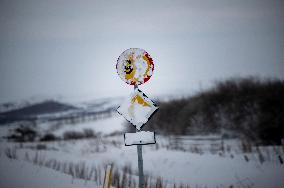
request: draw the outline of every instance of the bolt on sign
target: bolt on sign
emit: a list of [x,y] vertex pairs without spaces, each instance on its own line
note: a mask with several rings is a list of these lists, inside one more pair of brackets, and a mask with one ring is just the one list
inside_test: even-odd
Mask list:
[[144,186],[143,164],[142,153],[142,145],[151,144],[156,144],[155,134],[154,132],[146,131],[140,131],[143,127],[158,109],[155,103],[148,98],[142,91],[138,89],[138,85],[143,84],[149,80],[153,74],[154,68],[154,64],[153,60],[150,56],[145,50],[137,48],[132,48],[125,50],[119,57],[116,66],[117,72],[120,78],[126,83],[134,86],[134,92],[118,107],[117,112],[121,115],[133,125],[137,129],[136,133],[124,133],[124,141],[126,146],[137,145],[138,162],[139,176],[139,188],[143,188]]

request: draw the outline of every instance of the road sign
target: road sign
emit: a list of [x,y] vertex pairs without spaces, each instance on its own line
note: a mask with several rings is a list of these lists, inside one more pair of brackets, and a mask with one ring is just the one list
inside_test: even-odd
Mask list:
[[139,132],[133,133],[125,133],[125,145],[128,146],[133,145],[137,145],[138,162],[139,176],[139,188],[143,188],[144,186],[143,161],[142,156],[142,145],[149,144],[156,144],[155,136],[155,132],[148,132],[140,131],[142,127],[150,118],[158,108],[153,101],[150,100],[143,92],[138,89],[138,85],[144,84],[146,82],[150,79],[153,73],[154,69],[154,64],[152,59],[148,53],[145,50],[137,48],[130,48],[122,53],[118,58],[116,66],[117,72],[121,79],[128,84],[134,85],[134,91],[129,98],[127,98],[121,106],[117,110],[119,114],[120,114],[132,124],[133,124]]
[[125,100],[121,106],[119,106],[117,110],[119,114],[120,114],[127,120],[132,124],[133,124],[138,131],[142,128],[145,123],[150,119],[153,114],[158,108],[155,103],[148,98],[144,93],[137,88],[136,88],[132,94]]
[[151,77],[153,73],[154,69],[154,63],[152,59],[148,53],[145,50],[137,48],[130,48],[122,53],[119,57],[117,61],[117,65],[116,66],[117,72],[121,79],[128,84],[133,85],[140,85],[148,81]]
[[154,132],[146,131],[138,131],[140,132],[132,133],[125,133],[124,136],[125,145],[127,146],[136,145],[142,145],[155,144],[156,142],[155,138],[155,134]]

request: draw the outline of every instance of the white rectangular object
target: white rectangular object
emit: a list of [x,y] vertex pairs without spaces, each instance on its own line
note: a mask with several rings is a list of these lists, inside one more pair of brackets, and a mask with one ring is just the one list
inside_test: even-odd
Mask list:
[[143,92],[138,89],[134,89],[136,90],[131,94],[131,96],[125,100],[121,106],[119,106],[117,110],[119,114],[120,114],[127,120],[132,124],[134,125],[137,130],[141,130],[142,126],[147,122],[158,108],[155,103],[148,98]]
[[124,136],[125,145],[127,146],[136,145],[140,145],[155,144],[156,142],[155,136],[155,132],[145,131],[139,131],[141,132],[131,133],[125,133]]

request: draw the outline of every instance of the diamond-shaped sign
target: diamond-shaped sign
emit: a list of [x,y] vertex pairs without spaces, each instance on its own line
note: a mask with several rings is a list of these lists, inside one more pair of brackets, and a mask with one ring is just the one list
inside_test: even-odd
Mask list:
[[119,114],[120,114],[127,120],[135,126],[137,130],[141,130],[142,126],[148,121],[153,114],[158,108],[155,103],[148,98],[142,91],[137,88],[136,88],[129,98],[126,99],[123,103],[117,110]]

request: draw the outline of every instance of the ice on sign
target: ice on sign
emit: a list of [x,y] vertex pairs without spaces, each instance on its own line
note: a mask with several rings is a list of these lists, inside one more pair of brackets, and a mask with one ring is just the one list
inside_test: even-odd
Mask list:
[[143,92],[136,88],[129,98],[126,99],[123,103],[117,110],[119,114],[120,114],[127,120],[135,126],[137,130],[140,130],[141,128],[149,119],[158,108],[155,104],[155,103],[150,100]]
[[130,48],[122,53],[119,57],[117,61],[117,65],[116,66],[117,72],[121,79],[128,84],[133,85],[140,85],[148,81],[152,75],[154,70],[154,64],[152,59],[150,56],[145,50],[137,48]]

